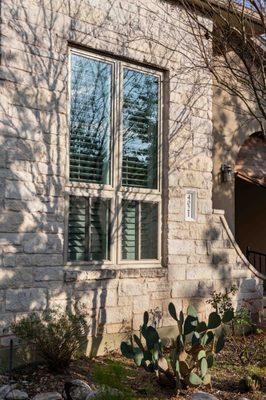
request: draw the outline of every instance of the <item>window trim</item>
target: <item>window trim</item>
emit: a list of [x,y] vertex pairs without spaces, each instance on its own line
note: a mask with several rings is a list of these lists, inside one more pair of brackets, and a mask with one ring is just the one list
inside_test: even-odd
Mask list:
[[[65,190],[66,194],[65,239],[65,244],[64,257],[66,265],[90,265],[111,267],[115,265],[135,267],[139,267],[152,266],[157,267],[162,264],[162,249],[163,245],[162,220],[162,195],[163,189],[162,185],[163,142],[164,114],[163,110],[164,106],[164,72],[149,66],[143,66],[138,63],[123,60],[119,57],[102,55],[90,49],[85,50],[74,47],[69,47],[68,62],[68,89],[67,100],[68,104],[67,111],[66,160],[65,173],[66,179]],[[103,184],[80,182],[70,180],[70,153],[69,149],[70,141],[71,86],[71,57],[73,54],[100,61],[113,65],[112,75],[111,102],[111,142],[110,147],[111,151],[110,168],[110,184]],[[157,188],[155,189],[122,186],[122,160],[123,152],[122,121],[121,117],[123,104],[123,68],[127,68],[134,70],[156,76],[158,79],[158,108],[157,147],[158,151],[157,156]],[[110,254],[110,260],[96,261],[98,260],[82,261],[72,261],[68,260],[68,227],[69,199],[70,195],[74,196],[95,197],[110,199],[111,206],[110,207],[112,226],[111,225]],[[122,199],[137,201],[156,202],[158,205],[158,259],[122,260],[122,228],[121,224],[122,214],[121,210]],[[116,85],[117,79],[120,84]]]

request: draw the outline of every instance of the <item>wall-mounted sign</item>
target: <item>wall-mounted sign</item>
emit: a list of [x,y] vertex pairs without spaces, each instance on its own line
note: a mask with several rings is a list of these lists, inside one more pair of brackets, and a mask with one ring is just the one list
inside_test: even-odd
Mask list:
[[196,192],[191,190],[192,191],[187,191],[185,201],[185,220],[188,221],[195,221],[196,219]]

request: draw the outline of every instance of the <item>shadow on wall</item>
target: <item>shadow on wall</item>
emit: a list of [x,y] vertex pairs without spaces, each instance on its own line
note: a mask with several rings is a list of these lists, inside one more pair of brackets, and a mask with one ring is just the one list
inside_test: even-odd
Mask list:
[[218,274],[221,280],[223,291],[225,288],[229,289],[232,285],[236,285],[239,288],[233,300],[234,307],[238,309],[243,306],[247,307],[250,311],[254,321],[257,322],[261,322],[262,299],[263,293],[263,281],[255,276],[254,273],[249,271],[248,262],[245,258],[245,253],[241,254],[241,249],[234,246],[238,247],[232,234],[226,230],[230,227],[224,227],[220,220],[220,227],[213,226],[206,234],[207,240],[207,247],[211,246],[208,251],[212,254],[212,266],[214,274]]
[[[79,29],[79,15],[82,3],[75,2],[75,11],[70,2],[65,2],[65,15],[59,13],[53,1],[40,1],[37,8],[32,6],[30,11],[22,0],[19,0],[13,4],[2,4],[1,71],[1,156],[1,213],[0,217],[1,275],[0,281],[2,298],[1,329],[12,322],[13,318],[18,319],[28,311],[40,311],[48,307],[65,305],[71,307],[76,300],[83,302],[87,295],[88,317],[92,336],[96,335],[100,326],[104,330],[106,315],[107,292],[110,282],[115,276],[102,278],[105,272],[97,271],[91,273],[89,280],[81,278],[77,281],[67,274],[64,269],[65,193],[67,126],[68,47],[68,41],[90,45],[92,37],[103,40],[108,38],[108,30],[103,33],[102,28],[109,20],[109,14],[114,12],[112,1],[108,1],[109,8],[105,14],[105,18],[89,32],[83,33]],[[201,76],[196,76],[195,86],[186,92],[186,107],[181,107],[171,129],[170,142],[185,125],[190,126],[189,112],[200,99],[198,88]],[[128,30],[125,40],[121,34],[120,52],[127,56],[127,48],[131,42],[138,43],[138,33],[142,33],[150,45],[151,58],[156,59],[156,46],[160,46],[153,37],[149,37],[148,31],[142,32],[142,19],[140,13],[128,26]],[[191,151],[194,139],[188,136],[187,130],[183,129],[184,135],[173,160],[180,162],[182,152],[186,153],[185,160],[190,161],[194,156],[185,149],[187,142]],[[178,43],[174,49],[164,48],[165,67],[177,49]],[[182,85],[180,76],[178,83],[177,74],[171,77],[172,91],[176,90],[176,85]],[[197,151],[204,154],[205,142]],[[153,18],[149,19],[145,28],[153,23]],[[184,79],[183,84],[188,80],[189,73]],[[183,66],[184,75],[187,69]]]
[[[100,290],[96,290],[98,277],[88,282],[74,282],[64,278],[64,243],[66,198],[65,194],[67,126],[68,47],[68,39],[72,21],[54,11],[53,2],[40,1],[38,7],[29,9],[22,0],[15,3],[2,4],[1,33],[1,100],[0,111],[1,117],[0,172],[1,176],[0,185],[1,214],[0,219],[0,267],[0,298],[1,302],[0,325],[1,333],[13,320],[18,320],[29,311],[39,312],[47,307],[73,307],[74,303],[80,300],[84,292],[88,293],[88,322],[91,336],[98,334],[97,320],[104,324],[105,318],[104,310],[109,277],[101,281]],[[76,3],[78,15],[80,6]],[[66,6],[70,10],[70,2]]]
[[[0,197],[1,203],[0,228],[1,259],[0,278],[0,296],[1,306],[0,323],[1,330],[14,319],[18,319],[29,311],[40,311],[48,307],[71,307],[77,302],[86,304],[91,337],[104,332],[107,319],[106,306],[114,307],[113,299],[117,296],[119,272],[105,271],[99,263],[98,270],[85,271],[80,267],[64,267],[64,242],[66,198],[65,194],[67,128],[68,45],[69,41],[90,45],[92,40],[102,40],[101,45],[108,43],[109,31],[102,28],[109,25],[110,13],[114,17],[114,1],[108,1],[109,8],[101,22],[87,27],[89,32],[83,32],[79,24],[79,14],[83,3],[77,1],[74,8],[71,1],[65,2],[65,15],[59,13],[53,1],[39,1],[37,8],[32,7],[29,11],[22,0],[12,4],[2,4],[2,16],[1,103],[0,107],[1,121]],[[208,117],[209,107],[203,100],[209,91],[209,79],[201,80],[204,73],[200,70],[195,74],[185,57],[185,48],[180,50],[179,44],[192,46],[185,40],[188,36],[186,31],[177,30],[184,40],[176,41],[176,47],[170,48],[164,46],[149,34],[149,27],[153,26],[154,16],[150,9],[150,18],[142,33],[143,22],[140,11],[125,27],[127,35],[118,37],[121,41],[117,47],[122,55],[128,56],[128,46],[134,47],[142,37],[149,47],[151,61],[158,64],[157,50],[163,48],[164,69],[175,56],[182,67],[167,82],[171,94],[176,92],[183,102],[170,104],[168,98],[168,108],[176,107],[176,118],[170,121],[169,136],[164,144],[166,148],[176,145],[176,150],[169,160],[165,158],[165,187],[169,176],[171,191],[178,191],[177,185],[182,186],[181,170],[196,170],[211,176],[212,163],[203,161],[204,157],[210,159],[212,144],[212,127]],[[226,266],[231,264],[227,254],[217,252],[209,256],[213,258],[213,269],[219,274],[217,279],[228,280],[230,273]],[[212,287],[211,279],[209,286],[196,287],[194,294],[200,306]],[[220,242],[220,232],[211,227],[206,234],[206,245]],[[94,339],[92,349],[95,354],[103,339]],[[195,183],[189,173],[186,184],[191,187]],[[210,191],[208,184],[202,181],[206,192]],[[163,17],[160,21],[161,28],[164,23]],[[172,35],[177,34],[173,28]]]

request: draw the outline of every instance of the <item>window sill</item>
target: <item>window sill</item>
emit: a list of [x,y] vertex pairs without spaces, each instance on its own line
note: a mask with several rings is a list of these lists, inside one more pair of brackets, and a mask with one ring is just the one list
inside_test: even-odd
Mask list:
[[65,267],[90,267],[91,269],[95,269],[99,270],[104,269],[114,269],[115,266],[114,265],[111,261],[67,261],[65,265]]
[[117,267],[124,268],[140,268],[153,267],[151,268],[157,267],[157,268],[161,266],[161,261],[157,260],[120,260],[117,266]]
[[84,264],[82,265],[67,265],[65,271],[64,281],[67,283],[101,280],[121,279],[130,278],[152,278],[156,277],[159,278],[166,277],[168,270],[160,264],[132,265],[124,265],[123,267],[116,265],[102,265],[101,267],[98,265],[89,265]]
[[159,260],[124,260],[126,261],[121,261],[117,264],[115,264],[110,261],[96,262],[98,261],[68,261],[65,265],[66,269],[73,268],[79,268],[83,269],[83,268],[91,270],[98,270],[98,271],[106,269],[116,270],[117,271],[125,269],[132,269],[155,268],[164,268]]

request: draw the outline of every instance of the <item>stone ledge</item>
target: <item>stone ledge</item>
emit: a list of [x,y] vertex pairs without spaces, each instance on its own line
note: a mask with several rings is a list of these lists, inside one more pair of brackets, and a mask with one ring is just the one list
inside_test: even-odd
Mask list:
[[65,270],[64,275],[64,280],[66,283],[79,281],[96,280],[114,279],[135,278],[160,278],[168,276],[168,269],[161,266],[157,268],[129,268],[125,269],[117,268],[110,268],[87,270]]

